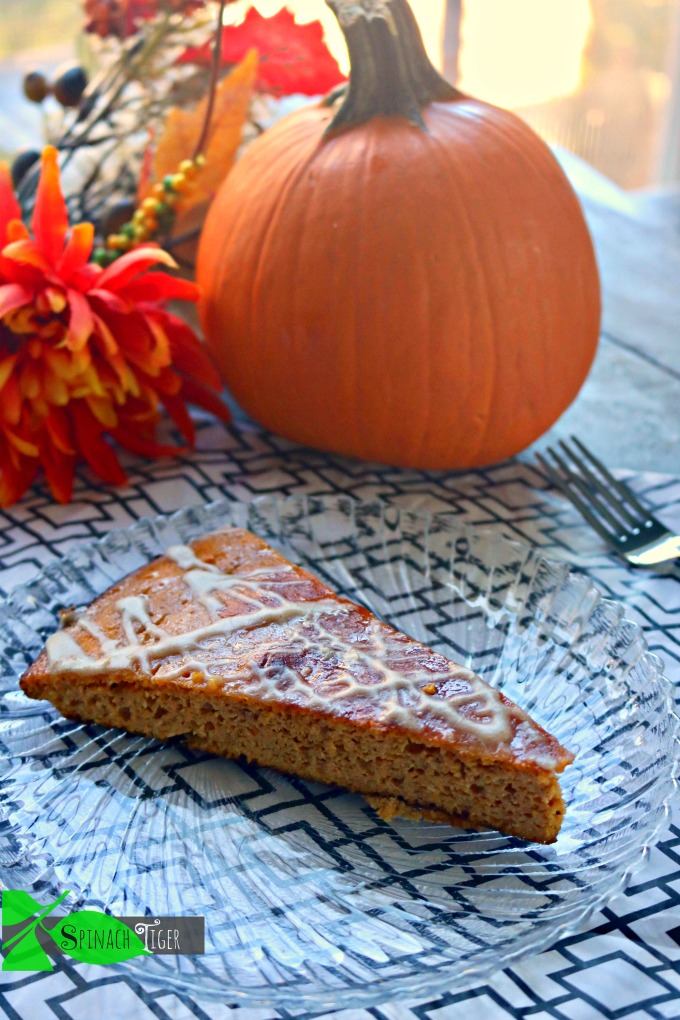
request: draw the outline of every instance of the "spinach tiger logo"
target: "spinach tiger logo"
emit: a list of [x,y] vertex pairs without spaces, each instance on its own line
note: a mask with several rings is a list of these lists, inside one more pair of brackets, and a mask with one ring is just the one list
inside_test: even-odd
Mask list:
[[121,921],[102,912],[94,910],[80,910],[58,918],[48,917],[69,895],[68,890],[47,906],[41,905],[26,892],[19,890],[4,890],[2,894],[2,952],[3,956],[2,971],[50,971],[55,969],[45,949],[58,953],[65,953],[78,962],[103,965],[119,963],[140,955],[152,955],[137,934]]

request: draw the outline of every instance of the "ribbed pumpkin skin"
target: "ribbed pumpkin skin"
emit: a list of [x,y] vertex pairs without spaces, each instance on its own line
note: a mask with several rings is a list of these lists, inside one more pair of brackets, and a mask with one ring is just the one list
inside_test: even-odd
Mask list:
[[540,436],[574,400],[594,357],[600,322],[599,282],[591,240],[576,197],[548,147],[516,116],[470,98],[451,103],[432,103],[423,110],[427,133],[399,117],[378,117],[328,140],[321,138],[332,114],[316,105],[289,116],[251,145],[225,181],[208,215],[199,250],[197,280],[204,294],[201,312],[207,343],[234,397],[250,415],[271,430],[306,445],[395,465],[431,469],[477,467],[512,456]]

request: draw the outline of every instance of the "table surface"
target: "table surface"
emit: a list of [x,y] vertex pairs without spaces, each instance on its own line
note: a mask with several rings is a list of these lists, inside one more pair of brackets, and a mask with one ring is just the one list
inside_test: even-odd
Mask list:
[[[6,590],[76,543],[142,517],[226,495],[243,500],[265,492],[348,492],[361,498],[377,494],[400,503],[459,513],[523,537],[587,570],[605,592],[625,601],[627,613],[645,629],[650,646],[666,659],[669,678],[680,686],[680,584],[672,579],[640,574],[615,561],[531,465],[531,451],[497,468],[461,475],[401,471],[334,458],[284,442],[245,422],[233,430],[210,422],[200,429],[197,454],[188,458],[154,464],[130,462],[130,484],[122,490],[105,490],[85,470],[79,475],[72,505],[56,507],[40,485],[18,506],[0,514],[0,586]],[[611,467],[634,469],[633,482],[670,525],[680,530],[680,430],[680,363],[676,330],[680,317],[680,200],[676,194],[656,198],[626,195],[570,156],[560,156],[581,197],[594,236],[604,284],[604,331],[592,374],[573,406],[538,446],[572,432],[584,437]],[[368,1010],[343,1011],[343,1020],[478,1017],[482,1020],[509,1018],[588,1020],[601,1017],[680,1018],[680,828],[670,827],[629,890],[601,910],[579,934],[467,991],[451,989],[426,1003],[390,1003]],[[108,968],[93,968],[64,961],[52,974],[0,975],[0,1014],[9,1018],[86,1017],[100,1014],[127,1018],[231,1017],[235,1005],[201,1004],[179,995],[143,987]],[[260,1020],[291,1014],[284,1011],[239,1009],[241,1020]]]
[[680,474],[680,287],[680,189],[655,196],[625,193],[570,154],[558,153],[580,196],[594,240],[603,286],[603,318],[601,338],[593,368],[576,401],[536,448],[570,433],[585,437],[606,463],[628,468]]

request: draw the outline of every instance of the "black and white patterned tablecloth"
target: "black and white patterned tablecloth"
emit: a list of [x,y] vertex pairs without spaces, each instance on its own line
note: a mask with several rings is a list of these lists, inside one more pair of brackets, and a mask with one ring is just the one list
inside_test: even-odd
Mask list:
[[[223,497],[246,501],[266,493],[348,493],[363,500],[378,495],[399,505],[456,515],[469,522],[495,526],[524,539],[588,572],[606,594],[626,603],[627,615],[644,628],[650,648],[665,660],[668,677],[680,687],[680,580],[635,572],[616,561],[526,459],[463,475],[403,471],[361,464],[303,449],[246,425],[235,431],[207,422],[200,429],[198,451],[183,459],[152,464],[129,460],[130,485],[117,491],[98,485],[84,472],[79,477],[72,504],[64,508],[51,502],[46,489],[37,488],[17,506],[0,513],[0,588],[6,591],[76,543],[103,535],[138,518]],[[591,919],[588,929],[497,975],[489,983],[460,992],[454,988],[428,1002],[391,1002],[372,1009],[343,1011],[341,1020],[446,1020],[459,1016],[476,1020],[520,1018],[567,1020],[680,1018],[680,813],[634,878],[632,885]],[[0,1015],[17,1020],[89,1020],[98,1016],[130,1020],[201,1018],[256,1020],[291,1016],[288,1012],[205,1003],[160,989],[149,989],[107,968],[80,965],[64,959],[51,974],[1,974]],[[680,481],[656,475],[636,475],[632,482],[668,524],[680,532]]]

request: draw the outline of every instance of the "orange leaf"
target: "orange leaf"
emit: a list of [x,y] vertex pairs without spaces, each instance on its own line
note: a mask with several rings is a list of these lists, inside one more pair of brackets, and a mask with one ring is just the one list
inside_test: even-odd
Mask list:
[[[257,85],[257,89],[279,95],[301,93],[312,96],[326,93],[343,81],[343,76],[335,59],[329,51],[324,40],[324,29],[318,20],[302,24],[297,23],[292,12],[284,8],[274,15],[264,16],[251,6],[240,25],[223,26],[221,59],[223,66],[235,64],[251,46],[258,51],[260,60]],[[210,40],[203,46],[187,50],[179,59],[178,63],[193,63],[210,68],[213,54],[213,45]]]
[[[201,202],[211,199],[232,165],[241,140],[243,127],[248,113],[257,72],[258,61],[256,51],[251,50],[246,56],[217,87],[209,134],[204,153],[206,164],[197,177],[194,188],[183,197],[180,208],[184,211]],[[155,181],[160,181],[168,174],[175,173],[181,161],[191,157],[200,137],[209,99],[206,95],[197,106],[187,111],[174,106],[168,112],[153,159],[153,175]]]

